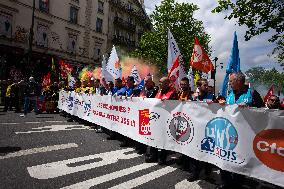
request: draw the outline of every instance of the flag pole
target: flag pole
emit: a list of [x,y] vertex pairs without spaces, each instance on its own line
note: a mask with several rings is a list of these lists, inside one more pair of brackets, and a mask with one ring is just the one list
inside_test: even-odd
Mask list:
[[213,68],[214,72],[212,73],[211,71],[211,74],[213,74],[213,79],[214,77],[213,82],[214,80],[213,86],[214,90],[213,88],[214,92],[214,96],[216,93],[216,70],[217,66],[216,68],[216,63],[218,59],[216,56],[214,59],[214,70]]

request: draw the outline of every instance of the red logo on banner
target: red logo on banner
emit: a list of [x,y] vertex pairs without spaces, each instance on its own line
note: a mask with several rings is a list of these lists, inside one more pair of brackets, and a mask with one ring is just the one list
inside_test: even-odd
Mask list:
[[253,142],[253,149],[256,156],[260,161],[268,167],[275,170],[279,171],[284,172],[284,130],[280,129],[267,129],[269,130],[264,130],[257,134]]
[[150,126],[150,121],[149,114],[150,116],[149,109],[145,109],[143,110],[139,110],[139,134],[142,135],[151,135]]

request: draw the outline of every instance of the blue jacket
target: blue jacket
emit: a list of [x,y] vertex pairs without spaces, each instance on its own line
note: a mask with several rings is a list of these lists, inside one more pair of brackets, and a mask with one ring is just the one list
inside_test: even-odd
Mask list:
[[134,90],[134,87],[130,88],[126,88],[126,92],[125,92],[127,97],[129,97],[133,94]]
[[250,107],[253,102],[253,90],[250,88],[248,88],[248,89],[241,94],[241,95],[236,98],[236,96],[234,92],[235,91],[231,91],[231,93],[227,96],[226,100],[227,104],[237,104],[244,103]]
[[193,100],[198,101],[204,101],[205,102],[207,100],[214,100],[215,98],[214,94],[210,93],[206,93],[206,94],[202,96],[194,97]]
[[114,90],[115,91],[114,94],[116,94],[118,96],[125,95],[126,91],[126,87],[124,87]]

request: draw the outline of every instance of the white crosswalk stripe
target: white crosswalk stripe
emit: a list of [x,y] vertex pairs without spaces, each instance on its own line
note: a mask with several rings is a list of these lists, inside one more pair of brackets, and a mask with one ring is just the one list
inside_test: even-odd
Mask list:
[[198,180],[193,182],[190,182],[185,179],[180,182],[179,182],[175,185],[175,189],[200,189],[204,188],[201,186],[206,186],[206,189],[215,189],[216,187],[216,186],[207,182],[202,180]]
[[78,147],[78,145],[74,143],[69,143],[67,144],[63,144],[59,145],[49,146],[38,148],[29,149],[25,150],[21,150],[17,152],[11,153],[8,154],[4,156],[0,156],[0,160],[4,159],[17,157],[22,156],[29,155],[33,154],[46,152],[65,149],[71,148]]
[[[118,161],[123,159],[124,160],[135,158],[140,156],[142,156],[136,153],[128,153],[133,151],[135,150],[131,148],[127,148],[127,149],[118,150],[114,151],[97,154],[81,157],[66,160],[45,164],[29,167],[27,169],[31,177],[39,179],[47,179],[54,178],[78,172],[100,167],[118,162]],[[98,159],[101,161],[81,165],[72,167],[68,166],[69,164],[87,161],[87,160],[91,160],[93,159]]]
[[164,168],[163,168],[145,175],[139,177],[128,181],[115,186],[110,188],[111,189],[130,189],[139,186],[148,182],[155,179],[167,174],[176,170],[176,168],[170,167],[169,166]]
[[51,126],[38,127],[34,128],[33,127],[31,131],[15,132],[17,134],[26,134],[37,133],[48,132],[52,132],[68,130],[93,130],[91,129],[87,126],[83,125],[49,125]]
[[66,123],[68,121],[59,121],[55,120],[57,121],[44,121],[47,123]]
[[91,179],[68,186],[61,188],[64,189],[78,189],[76,188],[84,189],[88,189],[92,187],[93,186],[99,185],[99,184],[110,181],[114,179],[128,175],[132,173],[140,171],[154,166],[158,164],[155,163],[142,163],[144,164],[137,165],[132,167],[117,171]]
[[24,123],[25,124],[34,124],[49,123],[65,123],[68,121],[54,120],[56,121],[51,121],[37,122],[25,122],[21,123],[17,122],[8,122],[0,123],[2,125],[19,125]]

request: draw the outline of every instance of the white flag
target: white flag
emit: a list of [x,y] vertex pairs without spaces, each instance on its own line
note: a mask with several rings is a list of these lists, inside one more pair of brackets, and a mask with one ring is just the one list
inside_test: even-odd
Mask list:
[[106,57],[103,55],[102,65],[101,70],[101,78],[105,78],[106,81],[113,81],[113,77],[112,76],[106,69]]
[[113,46],[108,62],[106,66],[106,69],[111,75],[114,79],[121,78],[122,76],[122,74],[120,62],[116,51],[115,46]]
[[[179,49],[175,40],[169,29],[168,32],[168,60],[167,65],[169,77],[170,78],[172,77],[172,73],[177,73],[174,77],[178,76],[177,77],[177,80],[175,81],[174,82],[176,86],[178,86],[178,82],[184,77],[186,77],[186,74],[183,65],[183,59]],[[177,68],[173,68],[174,65],[175,67],[178,63],[178,66]],[[173,72],[174,69],[178,69],[178,71]],[[179,58],[178,62],[177,64],[177,58]],[[175,65],[173,64],[176,63]]]
[[138,70],[134,64],[132,71],[131,69],[131,76],[133,76],[136,84],[139,84],[141,82],[141,78],[138,72]]
[[201,78],[206,79],[208,80],[209,78],[209,74],[205,73],[202,73],[202,74]]
[[194,88],[194,77],[193,72],[191,66],[188,72],[188,75],[187,76],[189,80],[189,85],[191,89],[191,91],[192,91],[196,90]]
[[68,85],[70,88],[74,88],[76,83],[76,81],[74,77],[70,75],[68,75]]

